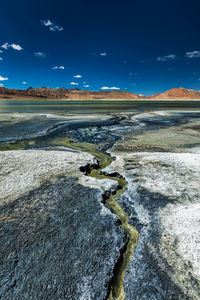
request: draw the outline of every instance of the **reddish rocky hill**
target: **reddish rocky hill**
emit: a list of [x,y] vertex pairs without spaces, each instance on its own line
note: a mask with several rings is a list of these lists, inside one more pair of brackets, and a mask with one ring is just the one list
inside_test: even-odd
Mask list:
[[72,89],[61,88],[57,89],[43,87],[37,88],[29,88],[25,90],[8,89],[0,86],[0,99],[58,99],[81,100],[93,100],[102,99],[107,100],[111,99],[122,100],[130,99],[135,100],[149,99],[156,100],[182,100],[186,99],[191,100],[200,100],[200,91],[190,90],[181,87],[179,88],[174,88],[169,90],[162,93],[151,96],[142,96],[126,91],[97,91],[97,92],[85,90],[81,90],[76,88]]
[[47,88],[43,87],[39,88],[28,88],[27,90],[23,90],[9,89],[2,87],[0,87],[0,98],[9,99],[37,99],[41,98],[42,99],[70,99],[79,100],[102,99],[140,99],[140,96],[126,91],[104,91],[94,92],[86,90],[72,89],[58,88],[60,89]]
[[148,97],[151,99],[160,99],[166,100],[175,99],[179,100],[178,99],[182,100],[187,99],[199,99],[200,101],[200,93],[199,91],[184,89],[186,88],[179,87],[181,88],[174,88],[162,93],[154,95],[155,96]]

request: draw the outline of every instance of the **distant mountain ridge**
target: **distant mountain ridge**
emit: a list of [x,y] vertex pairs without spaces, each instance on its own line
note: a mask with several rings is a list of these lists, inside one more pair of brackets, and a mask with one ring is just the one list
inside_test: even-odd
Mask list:
[[179,87],[181,88],[174,88],[159,94],[157,94],[149,98],[154,99],[168,99],[166,100],[175,99],[200,99],[200,93],[199,91],[184,89],[186,88]]
[[49,99],[70,99],[74,100],[107,99],[140,99],[140,96],[126,91],[104,91],[94,92],[86,90],[74,89],[58,88],[56,89],[43,87],[37,88],[28,88],[27,90],[23,90],[9,89],[2,87],[0,87],[0,98],[15,99],[13,98],[20,99],[26,99],[26,98],[30,99],[34,98]]
[[188,99],[195,100],[200,100],[200,91],[190,90],[181,87],[179,88],[174,88],[164,92],[151,96],[143,96],[139,95],[126,91],[96,91],[82,90],[75,88],[76,89],[56,88],[57,89],[44,87],[34,88],[29,88],[25,90],[8,89],[4,87],[0,87],[0,98],[3,99],[55,99],[81,100],[93,100],[102,99],[113,100],[111,99],[121,100],[125,99],[129,100],[133,99],[138,100],[150,99],[154,100],[179,100],[183,99],[184,100]]

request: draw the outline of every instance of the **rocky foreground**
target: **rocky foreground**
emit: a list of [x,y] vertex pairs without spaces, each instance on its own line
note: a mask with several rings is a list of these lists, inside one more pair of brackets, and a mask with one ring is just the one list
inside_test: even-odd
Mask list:
[[124,283],[127,300],[135,299],[181,299],[200,299],[200,274],[199,270],[200,252],[200,192],[199,188],[200,168],[200,154],[166,153],[133,153],[135,154],[118,155],[118,160],[110,167],[105,171],[113,173],[115,170],[119,170],[118,165],[121,165],[121,171],[128,180],[128,188],[125,194],[121,197],[120,202],[126,211],[131,215],[133,224],[139,229],[140,233],[139,241],[137,245],[131,262],[128,267]]
[[[188,299],[195,300],[200,299],[200,203],[200,153],[199,141],[200,137],[200,127],[198,115],[194,113],[182,114],[182,122],[178,124],[178,118],[171,119],[173,112],[155,112],[142,114],[133,117],[143,128],[147,124],[148,129],[130,133],[121,141],[116,144],[111,151],[112,155],[116,156],[116,160],[106,169],[107,174],[117,171],[125,177],[128,182],[127,191],[120,198],[120,202],[132,219],[132,223],[140,231],[139,240],[131,262],[127,270],[124,283],[126,295],[126,299],[131,300],[151,299],[155,300],[168,299]],[[160,125],[156,130],[155,124]]]
[[[200,292],[200,182],[200,127],[199,114],[195,112],[186,113],[170,112],[151,112],[153,113],[131,114],[121,121],[106,117],[85,124],[85,119],[80,122],[77,129],[69,121],[61,116],[62,122],[54,117],[26,116],[26,120],[20,122],[18,114],[9,124],[4,120],[0,128],[1,140],[5,141],[6,136],[3,131],[8,127],[7,136],[11,139],[19,140],[19,132],[15,127],[22,129],[26,123],[32,136],[41,136],[41,129],[48,135],[47,127],[54,131],[48,139],[40,138],[25,144],[19,144],[27,149],[38,146],[38,149],[0,152],[0,216],[1,226],[0,242],[2,249],[0,253],[1,264],[0,275],[0,299],[44,299],[103,300],[107,299],[110,283],[116,268],[118,259],[127,239],[119,224],[117,217],[103,203],[102,194],[116,191],[117,187],[116,181],[108,179],[99,180],[85,175],[80,171],[80,167],[96,163],[94,156],[81,151],[70,150],[63,146],[59,151],[52,150],[53,145],[57,146],[58,136],[61,142],[66,135],[86,146],[103,145],[106,150],[116,143],[109,152],[115,158],[103,173],[113,176],[117,173],[127,180],[126,192],[118,198],[122,207],[130,217],[129,221],[139,231],[139,239],[125,275],[124,288],[127,300],[200,300]],[[45,140],[48,151],[40,150],[39,146],[44,148]],[[42,123],[41,128],[37,127],[38,121]],[[22,134],[27,138],[27,133],[22,130]]]
[[12,299],[106,299],[109,280],[112,276],[114,266],[119,256],[119,251],[123,244],[124,235],[120,227],[116,225],[117,218],[107,209],[102,205],[102,193],[106,190],[115,189],[116,182],[106,180],[100,181],[85,176],[79,170],[80,166],[93,162],[94,156],[79,152],[39,151],[12,151],[0,153],[0,218],[1,228],[0,232],[1,248],[0,258],[1,262],[0,277],[0,299]]

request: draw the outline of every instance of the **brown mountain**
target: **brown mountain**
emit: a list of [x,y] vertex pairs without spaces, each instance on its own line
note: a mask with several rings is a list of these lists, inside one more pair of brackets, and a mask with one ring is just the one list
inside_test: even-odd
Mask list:
[[28,88],[27,90],[23,90],[9,89],[2,87],[0,87],[0,98],[7,99],[63,99],[81,100],[100,99],[140,99],[140,96],[126,91],[105,91],[93,92],[86,90],[72,89],[68,89],[62,88],[56,89],[43,87],[39,88]]
[[200,101],[200,93],[199,91],[184,89],[186,88],[179,87],[181,88],[174,88],[162,93],[154,95],[154,96],[149,97],[147,98],[154,99],[167,100],[174,99],[178,100],[178,99],[182,100],[187,99],[199,99]]
[[162,93],[147,97],[142,96],[126,91],[100,91],[96,92],[85,90],[81,90],[76,88],[74,89],[59,88],[57,89],[43,87],[37,88],[28,88],[27,90],[23,90],[9,89],[2,87],[0,87],[0,98],[3,99],[59,99],[82,100],[93,100],[102,99],[107,100],[111,99],[122,100],[130,99],[135,100],[149,99],[156,100],[169,100],[200,99],[200,91],[190,90],[181,87],[179,88],[174,88],[169,90]]

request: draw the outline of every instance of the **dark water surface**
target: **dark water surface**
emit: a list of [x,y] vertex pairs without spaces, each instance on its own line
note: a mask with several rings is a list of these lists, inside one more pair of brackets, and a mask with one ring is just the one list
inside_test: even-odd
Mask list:
[[99,113],[120,112],[137,111],[160,110],[200,110],[200,101],[163,101],[165,100],[160,101],[142,100],[138,101],[128,100],[113,101],[109,100],[92,100],[76,101],[54,100],[0,100],[0,113],[11,113],[15,112],[24,113],[73,113],[80,114]]

